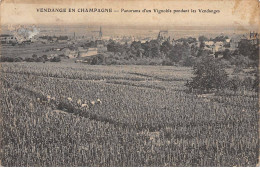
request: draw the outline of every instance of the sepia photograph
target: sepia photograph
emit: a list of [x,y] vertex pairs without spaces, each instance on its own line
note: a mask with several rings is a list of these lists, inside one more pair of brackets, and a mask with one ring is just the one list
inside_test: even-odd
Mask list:
[[77,0],[0,0],[0,7],[0,166],[5,167],[255,167],[259,166],[259,56],[260,0],[138,0]]

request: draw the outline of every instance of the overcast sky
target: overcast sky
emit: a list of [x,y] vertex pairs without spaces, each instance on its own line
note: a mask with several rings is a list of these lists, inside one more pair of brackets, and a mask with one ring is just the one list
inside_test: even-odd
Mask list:
[[[259,23],[259,7],[258,0],[198,0],[194,1],[188,0],[184,1],[166,0],[130,0],[126,1],[112,0],[97,0],[85,1],[81,0],[77,1],[59,0],[36,1],[32,0],[4,0],[1,4],[1,23],[4,24],[78,24],[102,24],[120,26],[134,25],[139,26],[145,25],[152,26],[170,26],[174,25],[183,26],[223,26],[221,25],[230,26],[228,25],[241,27],[245,26],[256,25]],[[181,13],[177,14],[169,13],[164,14],[150,13],[123,13],[119,12],[105,13],[68,13],[70,12],[62,13],[54,12],[46,13],[41,13],[37,12],[37,8],[76,8],[76,10],[79,8],[111,8],[114,10],[128,9],[129,10],[140,9],[138,10],[147,9],[172,9],[170,10],[179,9],[195,9],[197,13]],[[203,9],[220,10],[220,13],[215,14],[209,13],[199,13],[198,9]]]

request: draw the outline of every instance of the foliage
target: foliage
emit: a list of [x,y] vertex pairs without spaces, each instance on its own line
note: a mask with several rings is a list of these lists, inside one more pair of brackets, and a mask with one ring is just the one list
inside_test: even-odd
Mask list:
[[109,52],[120,53],[118,52],[122,53],[125,49],[124,45],[122,45],[118,43],[114,42],[116,41],[110,40],[109,39],[109,43],[107,45],[107,49]]
[[227,87],[231,90],[235,92],[242,91],[246,91],[244,90],[251,91],[256,91],[257,93],[258,89],[258,84],[256,87],[256,84],[258,80],[258,79],[256,76],[255,78],[249,77],[242,78],[238,76],[235,76],[233,77],[228,80]]
[[234,66],[244,68],[248,66],[249,66],[249,61],[248,57],[246,57],[241,55],[237,55],[235,56],[234,56],[230,59],[231,65],[236,65]]
[[1,56],[0,61],[3,62],[14,62],[14,58],[10,57],[7,57]]
[[196,62],[199,60],[195,57],[189,56],[191,57],[186,57],[183,62],[183,66],[190,67],[194,66],[195,64],[196,66]]
[[160,49],[161,52],[166,56],[168,56],[170,51],[173,47],[172,44],[171,45],[169,41],[164,41],[161,46]]
[[250,56],[252,52],[253,48],[253,46],[250,42],[249,40],[243,39],[238,43],[238,49],[240,54],[244,56]]
[[257,92],[259,92],[259,74],[258,69],[257,71],[254,75],[255,78],[253,84],[252,88]]
[[198,40],[201,42],[208,41],[208,38],[204,36],[199,36]]
[[105,59],[103,55],[101,54],[97,54],[99,55],[94,56],[91,61],[91,65],[98,65],[103,63]]
[[175,64],[168,58],[167,58],[163,60],[162,65],[165,66],[171,66]]
[[214,42],[218,42],[219,41],[223,42],[227,40],[225,39],[228,39],[228,36],[220,35],[222,36],[218,36],[213,39]]
[[191,56],[191,54],[189,46],[186,44],[176,44],[172,49],[170,52],[168,57],[174,62],[179,62],[181,60]]
[[231,56],[231,53],[229,49],[225,49],[223,53],[223,58],[227,60],[230,60]]
[[132,43],[130,47],[130,51],[131,55],[138,57],[136,58],[141,58],[142,56],[143,50],[141,44],[141,43],[142,42],[138,41],[139,42],[136,41],[132,42]]
[[60,62],[61,60],[61,58],[59,57],[52,57],[54,58],[50,59],[50,62]]
[[256,61],[255,64],[258,65],[259,55],[259,44],[252,44],[250,41],[250,40],[243,39],[239,42],[238,47],[239,53],[244,56],[250,57],[248,58],[254,61]]
[[156,40],[151,40],[149,43],[149,50],[148,48],[149,57],[156,58],[160,57],[160,45],[158,41]]
[[197,39],[196,41],[196,38],[189,37],[187,38],[181,38],[176,41],[181,42],[182,42],[190,44],[195,43],[196,43]]
[[240,88],[242,87],[243,81],[237,76],[236,76],[232,78],[228,81],[227,85],[228,83],[228,88],[235,92],[237,92],[239,89]]
[[199,48],[198,46],[197,48],[197,46],[193,44],[191,47],[191,55],[193,56],[197,56],[197,55]]
[[34,54],[33,53],[32,58],[37,58],[37,56],[38,55]]
[[193,80],[185,85],[189,87],[189,89],[197,89],[203,91],[209,92],[210,90],[217,89],[217,90],[224,89],[225,87],[225,85],[228,79],[227,74],[223,67],[219,62],[214,59],[210,57],[206,57],[201,60],[202,61],[198,63],[193,67],[194,71],[194,76],[196,76],[191,79]]
[[204,58],[209,56],[211,52],[212,51],[206,50],[202,49],[204,48],[199,48],[197,55],[197,57],[199,57]]
[[91,48],[96,47],[96,45],[94,41],[91,41],[86,43],[82,46],[85,48]]
[[253,60],[254,62],[255,60],[255,66],[258,66],[259,62],[258,64],[260,52],[259,49],[259,44],[254,44],[256,45],[253,45],[252,51],[249,57],[249,59]]

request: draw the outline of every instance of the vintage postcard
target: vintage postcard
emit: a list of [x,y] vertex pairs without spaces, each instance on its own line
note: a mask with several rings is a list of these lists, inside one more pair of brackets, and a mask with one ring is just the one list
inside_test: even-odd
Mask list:
[[0,110],[1,131],[0,135],[1,145],[0,165],[6,167],[216,167],[254,167],[259,165],[259,41],[260,1],[254,0],[103,0],[0,0]]

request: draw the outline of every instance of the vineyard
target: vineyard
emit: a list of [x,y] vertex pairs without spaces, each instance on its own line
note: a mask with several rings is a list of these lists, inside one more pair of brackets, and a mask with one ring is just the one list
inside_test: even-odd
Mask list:
[[183,67],[165,66],[95,66],[73,63],[1,63],[1,130],[2,166],[257,166],[259,153],[258,128],[258,95],[254,92],[244,94],[238,93],[230,93],[198,95],[186,92],[185,83],[192,78],[192,69]]

